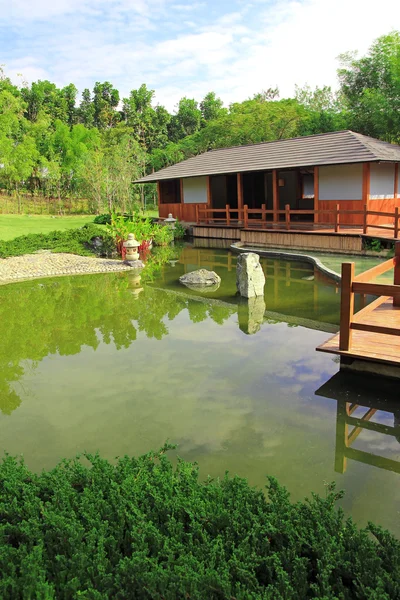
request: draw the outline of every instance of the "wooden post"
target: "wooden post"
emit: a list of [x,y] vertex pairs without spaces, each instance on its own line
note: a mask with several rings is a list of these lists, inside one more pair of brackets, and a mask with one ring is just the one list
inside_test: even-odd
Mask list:
[[212,199],[211,182],[211,177],[209,176],[207,176],[206,180],[207,198],[207,206],[210,207],[211,207],[212,203]]
[[274,224],[278,223],[279,219],[279,213],[278,215],[279,207],[279,198],[278,177],[278,173],[276,169],[275,168],[272,172],[272,176],[273,198],[273,222]]
[[363,209],[363,234],[367,234],[368,225],[367,221],[368,213],[368,207],[366,203],[365,202]]
[[197,204],[195,205],[196,219],[196,223],[198,224],[200,223],[199,214],[199,205]]
[[262,204],[261,206],[262,224],[265,224],[266,226],[266,204]]
[[[400,241],[396,241],[398,242],[395,242],[395,254],[396,262],[394,268],[394,284],[396,285],[400,285]],[[398,296],[397,296],[393,298],[393,305],[397,307],[400,307],[400,297]]]
[[158,207],[160,207],[161,201],[161,182],[159,181],[157,181],[157,195]]
[[290,228],[290,206],[291,205],[287,204],[285,206],[285,222],[286,230],[289,230]]
[[183,180],[181,177],[180,182],[180,203],[183,204],[184,202],[184,189]]
[[240,221],[242,220],[243,204],[243,178],[242,173],[237,173],[237,189],[238,211],[238,220]]
[[394,183],[394,197],[395,201],[398,197],[399,177],[399,163],[395,163]]
[[[319,210],[319,167],[314,167],[314,210],[317,211]],[[319,214],[315,212],[314,217],[314,223],[319,223]]]
[[339,230],[339,215],[340,205],[338,204],[336,204],[335,209],[335,232],[336,234]]
[[248,206],[246,205],[245,204],[243,208],[244,214],[244,227],[247,228],[248,226]]
[[211,178],[208,174],[206,181],[207,200],[207,204],[205,214],[205,221],[207,225],[209,222],[208,214],[207,209],[210,209],[212,205],[212,197],[211,182]]
[[228,204],[226,204],[226,217],[227,225],[230,225],[230,205]]
[[352,331],[350,327],[354,313],[354,301],[353,282],[355,271],[355,267],[354,263],[342,263],[341,291],[340,329],[339,346],[340,350],[348,351],[351,346]]
[[396,240],[399,236],[399,207],[395,207],[394,227],[394,237]]

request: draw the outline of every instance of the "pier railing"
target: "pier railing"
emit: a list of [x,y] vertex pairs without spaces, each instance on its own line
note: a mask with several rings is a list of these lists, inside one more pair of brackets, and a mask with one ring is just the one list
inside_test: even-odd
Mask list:
[[[394,240],[399,237],[400,223],[400,210],[397,206],[393,212],[389,212],[369,210],[365,203],[362,210],[349,210],[341,208],[339,204],[335,204],[332,209],[306,210],[292,209],[287,203],[284,210],[275,210],[267,209],[265,204],[256,209],[250,208],[246,205],[241,208],[232,208],[228,203],[224,208],[218,209],[207,206],[196,205],[196,220],[197,224],[223,223],[227,225],[240,225],[244,228],[277,227],[284,227],[287,231],[308,223],[298,220],[298,217],[309,216],[313,218],[308,222],[323,227],[331,228],[338,233],[342,228],[361,227],[365,235],[370,227],[383,230],[392,231]],[[360,222],[352,224],[344,223],[342,218],[349,215],[360,217]],[[369,218],[374,216],[386,219],[390,222],[383,224],[373,224]]]
[[[343,351],[351,351],[352,343],[352,334],[354,330],[398,336],[400,335],[400,328],[391,326],[390,320],[382,320],[373,315],[374,311],[383,303],[393,297],[393,307],[400,309],[400,242],[395,243],[395,256],[388,260],[356,276],[354,263],[342,263],[340,328],[339,349]],[[354,309],[354,298],[355,294],[379,296],[377,299],[355,314]],[[393,284],[383,284],[374,282],[373,280],[394,268]]]

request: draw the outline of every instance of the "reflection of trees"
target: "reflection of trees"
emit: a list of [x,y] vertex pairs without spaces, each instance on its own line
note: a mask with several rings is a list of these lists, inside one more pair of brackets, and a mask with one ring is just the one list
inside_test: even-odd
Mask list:
[[207,319],[208,315],[208,308],[207,304],[194,300],[190,299],[188,302],[187,307],[190,319],[194,323],[199,323]]
[[27,282],[0,287],[0,410],[8,415],[22,402],[12,386],[24,376],[23,360],[28,360],[37,363],[50,354],[58,354],[64,356],[77,354],[86,346],[96,349],[100,343],[113,344],[117,350],[129,347],[136,339],[138,330],[150,338],[160,340],[169,333],[165,320],[172,321],[183,309],[187,309],[190,319],[197,323],[209,318],[220,324],[235,311],[234,307],[220,305],[214,306],[212,300],[187,298],[170,291],[151,288],[146,286],[136,299],[130,288],[130,273],[122,274],[108,274],[61,278],[54,280],[48,279],[43,283]]

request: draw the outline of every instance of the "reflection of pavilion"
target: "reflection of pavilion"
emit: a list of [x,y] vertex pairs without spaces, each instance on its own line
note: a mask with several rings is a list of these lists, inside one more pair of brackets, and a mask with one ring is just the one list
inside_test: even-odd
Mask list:
[[[336,439],[335,462],[335,471],[341,473],[345,472],[347,468],[347,458],[400,474],[400,461],[357,449],[352,447],[356,439],[365,431],[369,431],[393,437],[400,443],[400,405],[398,389],[395,383],[375,377],[368,378],[360,375],[352,375],[339,372],[320,388],[316,391],[317,395],[337,400]],[[393,426],[376,422],[382,412],[393,414]],[[356,402],[351,402],[348,398],[357,398]]]

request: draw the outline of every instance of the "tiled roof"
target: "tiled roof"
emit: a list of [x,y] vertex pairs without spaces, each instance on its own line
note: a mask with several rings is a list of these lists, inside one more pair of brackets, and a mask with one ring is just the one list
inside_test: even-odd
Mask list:
[[395,162],[400,161],[400,146],[377,140],[351,131],[346,130],[337,132],[316,135],[213,150],[188,159],[139,179],[137,183],[153,182],[160,180],[208,175],[267,170],[352,163],[386,161]]

